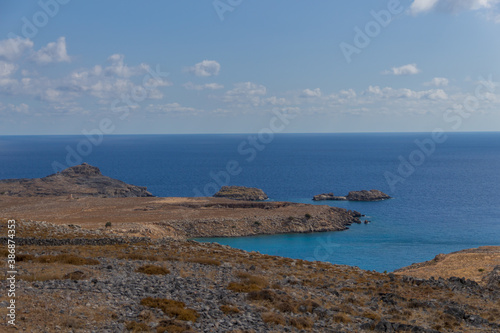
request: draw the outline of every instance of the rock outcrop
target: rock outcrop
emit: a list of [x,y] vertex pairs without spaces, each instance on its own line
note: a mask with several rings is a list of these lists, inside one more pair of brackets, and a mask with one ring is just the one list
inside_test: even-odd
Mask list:
[[268,196],[260,189],[256,188],[252,188],[240,186],[223,186],[213,197],[218,197],[227,198],[235,200],[256,201],[260,201],[267,200]]
[[317,201],[331,200],[338,201],[378,201],[392,198],[390,196],[378,190],[371,190],[369,191],[365,190],[360,191],[352,191],[346,196],[336,196],[332,193],[326,193],[317,195],[313,197],[313,201]]
[[368,190],[364,190],[360,191],[350,191],[346,198],[349,201],[377,201],[389,199],[391,198],[390,196],[378,190],[373,190],[367,191]]
[[328,200],[339,201],[343,201],[347,200],[345,196],[336,196],[332,193],[324,193],[314,196],[313,199],[315,201],[324,201]]
[[29,179],[14,179],[0,180],[0,195],[5,195],[19,197],[35,197],[58,196],[66,196],[70,198],[83,197],[152,197],[153,195],[144,187],[130,185],[124,182],[102,175],[99,169],[84,162],[83,164],[68,168],[58,173],[41,178]]

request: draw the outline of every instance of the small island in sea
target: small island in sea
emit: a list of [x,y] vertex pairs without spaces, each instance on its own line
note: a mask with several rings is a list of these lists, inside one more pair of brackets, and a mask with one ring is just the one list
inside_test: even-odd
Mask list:
[[363,190],[359,191],[353,191],[349,192],[347,196],[337,196],[332,193],[325,193],[314,196],[313,199],[315,201],[323,201],[327,200],[338,201],[377,201],[386,200],[391,198],[390,196],[378,190]]
[[[434,260],[400,269],[391,273],[367,271],[354,267],[279,257],[244,251],[215,243],[199,243],[188,239],[194,237],[229,236],[345,230],[350,223],[359,223],[360,213],[324,205],[314,205],[285,202],[253,201],[264,197],[258,189],[232,188],[222,190],[235,198],[156,198],[145,188],[127,184],[102,175],[98,168],[83,164],[44,178],[0,181],[0,211],[15,220],[17,236],[17,291],[19,325],[28,331],[98,332],[268,332],[272,331],[309,332],[495,332],[500,330],[498,303],[500,295],[500,247],[485,247],[437,256]],[[0,231],[5,236],[7,223],[2,220]],[[47,304],[56,316],[47,317]],[[9,253],[6,248],[0,252],[6,258]],[[1,306],[1,313],[6,316],[6,306]],[[1,237],[2,244],[7,244],[7,237]],[[241,200],[241,195],[250,195],[247,200]],[[4,295],[0,300],[3,305],[7,302]]]

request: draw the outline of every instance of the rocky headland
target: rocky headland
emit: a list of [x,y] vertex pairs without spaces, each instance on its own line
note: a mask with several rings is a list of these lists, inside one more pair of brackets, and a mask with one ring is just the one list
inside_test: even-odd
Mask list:
[[360,223],[360,213],[339,208],[286,202],[263,202],[268,197],[262,190],[242,187],[223,187],[216,197],[188,198],[164,198],[154,197],[143,187],[134,186],[102,175],[99,169],[84,163],[67,169],[57,174],[38,179],[25,179],[0,181],[0,211],[2,215],[17,219],[42,220],[53,223],[79,225],[85,229],[129,236],[145,236],[154,238],[169,237],[180,239],[203,237],[230,237],[269,234],[318,232],[346,230],[351,223]]
[[111,198],[136,197],[152,197],[153,195],[145,187],[130,185],[118,180],[102,175],[99,169],[84,162],[83,164],[68,168],[58,173],[50,175],[46,177],[33,179],[14,179],[0,180],[0,196],[29,197],[63,196],[84,197],[107,197]]
[[220,190],[214,195],[214,197],[225,198],[236,200],[255,201],[263,201],[268,199],[268,197],[263,190],[257,188],[253,188],[240,186],[222,186]]
[[339,201],[379,201],[388,199],[392,198],[390,196],[378,190],[364,190],[360,191],[353,191],[349,192],[347,196],[337,196],[332,193],[326,193],[317,195],[313,197],[313,201],[318,201],[330,200]]

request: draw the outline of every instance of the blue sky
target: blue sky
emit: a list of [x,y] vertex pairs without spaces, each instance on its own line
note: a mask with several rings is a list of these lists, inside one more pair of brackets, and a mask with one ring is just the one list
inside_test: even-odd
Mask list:
[[109,134],[176,133],[253,133],[269,127],[270,120],[278,114],[289,114],[291,119],[280,132],[342,132],[431,131],[438,128],[448,131],[500,131],[500,76],[500,0],[316,1],[312,2],[289,0],[263,1],[257,0],[173,1],[77,1],[73,0],[5,1],[0,2],[0,134],[77,134],[99,130],[106,123]]

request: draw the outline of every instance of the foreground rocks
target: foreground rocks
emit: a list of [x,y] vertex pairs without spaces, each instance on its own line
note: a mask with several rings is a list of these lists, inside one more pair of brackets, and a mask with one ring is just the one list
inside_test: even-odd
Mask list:
[[14,179],[0,180],[0,196],[31,197],[63,196],[72,198],[85,197],[152,197],[153,195],[144,187],[130,185],[118,180],[102,175],[99,169],[84,162],[83,164],[71,167],[60,172],[43,178],[29,179]]
[[240,186],[224,186],[213,196],[216,197],[227,198],[235,200],[256,201],[263,201],[268,199],[268,196],[260,189],[256,188],[252,188]]
[[326,193],[314,196],[313,199],[315,201],[329,200],[346,201],[378,201],[392,198],[390,196],[378,190],[363,190],[361,191],[352,191],[346,196],[336,196],[332,193]]
[[[100,237],[110,241],[97,241],[95,232],[86,231],[74,226],[58,226],[47,223],[17,221],[17,230],[20,235],[40,242],[18,247],[18,274],[16,295],[17,329],[11,331],[4,321],[0,322],[0,331],[57,332],[413,332],[496,332],[500,330],[499,292],[476,282],[462,278],[438,278],[426,279],[365,271],[352,267],[269,256],[254,252],[247,252],[216,244],[203,244],[191,241],[136,239],[124,243],[113,235]],[[60,243],[45,237],[57,235],[70,239],[73,232],[80,240],[88,237],[90,241],[61,246],[47,245]],[[0,314],[5,318],[7,297],[5,292],[0,298]],[[5,234],[6,223],[1,223],[0,233]],[[7,289],[7,281],[1,280],[0,287]]]

